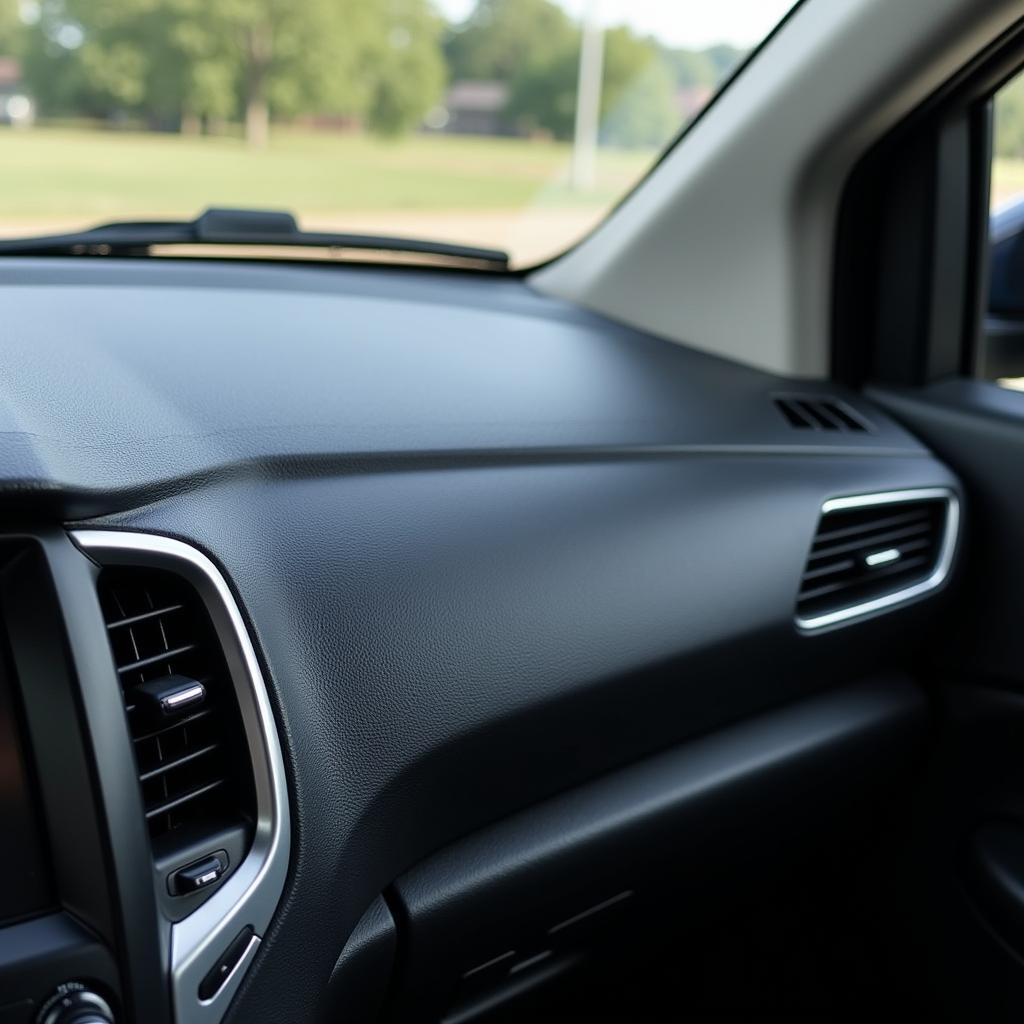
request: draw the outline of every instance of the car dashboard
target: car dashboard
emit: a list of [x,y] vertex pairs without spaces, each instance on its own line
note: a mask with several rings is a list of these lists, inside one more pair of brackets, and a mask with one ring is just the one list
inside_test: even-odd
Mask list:
[[0,810],[33,844],[25,865],[6,852],[0,892],[0,1021],[63,1021],[73,1003],[114,1020],[195,1024],[223,1021],[475,1020],[604,956],[655,937],[771,887],[796,848],[818,857],[859,827],[916,756],[927,713],[921,688],[904,669],[956,574],[965,507],[959,481],[933,453],[878,406],[835,385],[772,376],[655,337],[534,292],[523,278],[458,272],[191,260],[11,259],[1,269],[0,385],[0,611],[5,651],[0,716],[22,752]]

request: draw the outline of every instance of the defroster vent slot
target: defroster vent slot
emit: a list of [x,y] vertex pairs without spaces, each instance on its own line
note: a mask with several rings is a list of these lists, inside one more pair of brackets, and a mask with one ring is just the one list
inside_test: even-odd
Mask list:
[[832,397],[809,395],[787,395],[774,398],[774,405],[791,427],[809,432],[844,433],[867,433],[872,428],[863,417],[844,402]]

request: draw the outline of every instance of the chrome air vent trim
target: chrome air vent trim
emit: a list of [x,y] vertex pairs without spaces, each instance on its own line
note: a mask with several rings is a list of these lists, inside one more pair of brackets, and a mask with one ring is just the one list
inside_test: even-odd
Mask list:
[[[224,885],[193,913],[171,926],[170,974],[176,1024],[214,1024],[222,1018],[258,948],[282,895],[290,858],[290,817],[282,752],[264,679],[253,647],[238,608],[222,574],[203,553],[183,542],[155,535],[112,531],[73,531],[72,540],[100,565],[136,566],[172,570],[193,586],[206,606],[223,649],[242,717],[255,783],[257,816],[251,849]],[[199,985],[237,935],[249,925],[255,934],[238,965],[212,1000],[199,1001]]]
[[939,553],[933,570],[925,579],[870,600],[808,618],[797,616],[795,622],[800,631],[813,632],[864,619],[913,602],[943,586],[949,575],[955,553],[959,533],[960,505],[958,497],[952,489],[944,487],[903,490],[830,499],[822,505],[820,516],[833,512],[854,510],[926,500],[943,500],[947,508]]

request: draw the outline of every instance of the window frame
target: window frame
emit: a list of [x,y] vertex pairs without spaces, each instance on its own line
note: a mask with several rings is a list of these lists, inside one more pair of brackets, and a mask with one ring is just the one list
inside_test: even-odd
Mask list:
[[832,376],[846,385],[859,388],[869,384],[920,386],[951,377],[977,377],[982,349],[987,298],[994,93],[1024,68],[1024,18],[951,78],[868,152],[854,168],[844,189],[837,221],[833,278],[831,357]]

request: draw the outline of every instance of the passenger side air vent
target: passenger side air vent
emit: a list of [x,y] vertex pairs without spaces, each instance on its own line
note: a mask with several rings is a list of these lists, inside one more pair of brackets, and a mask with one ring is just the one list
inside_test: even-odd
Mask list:
[[857,433],[869,432],[870,427],[866,420],[844,403],[833,397],[806,396],[781,396],[774,399],[776,407],[792,427],[800,430]]
[[832,500],[824,506],[801,583],[797,604],[797,624],[804,629],[815,629],[876,612],[914,598],[941,585],[948,572],[957,533],[958,507],[956,496],[946,490],[936,489],[873,495]]
[[101,573],[99,592],[131,734],[147,823],[156,848],[164,852],[178,841],[193,842],[252,817],[253,796],[241,720],[224,656],[202,600],[189,583],[164,570],[108,567]]

